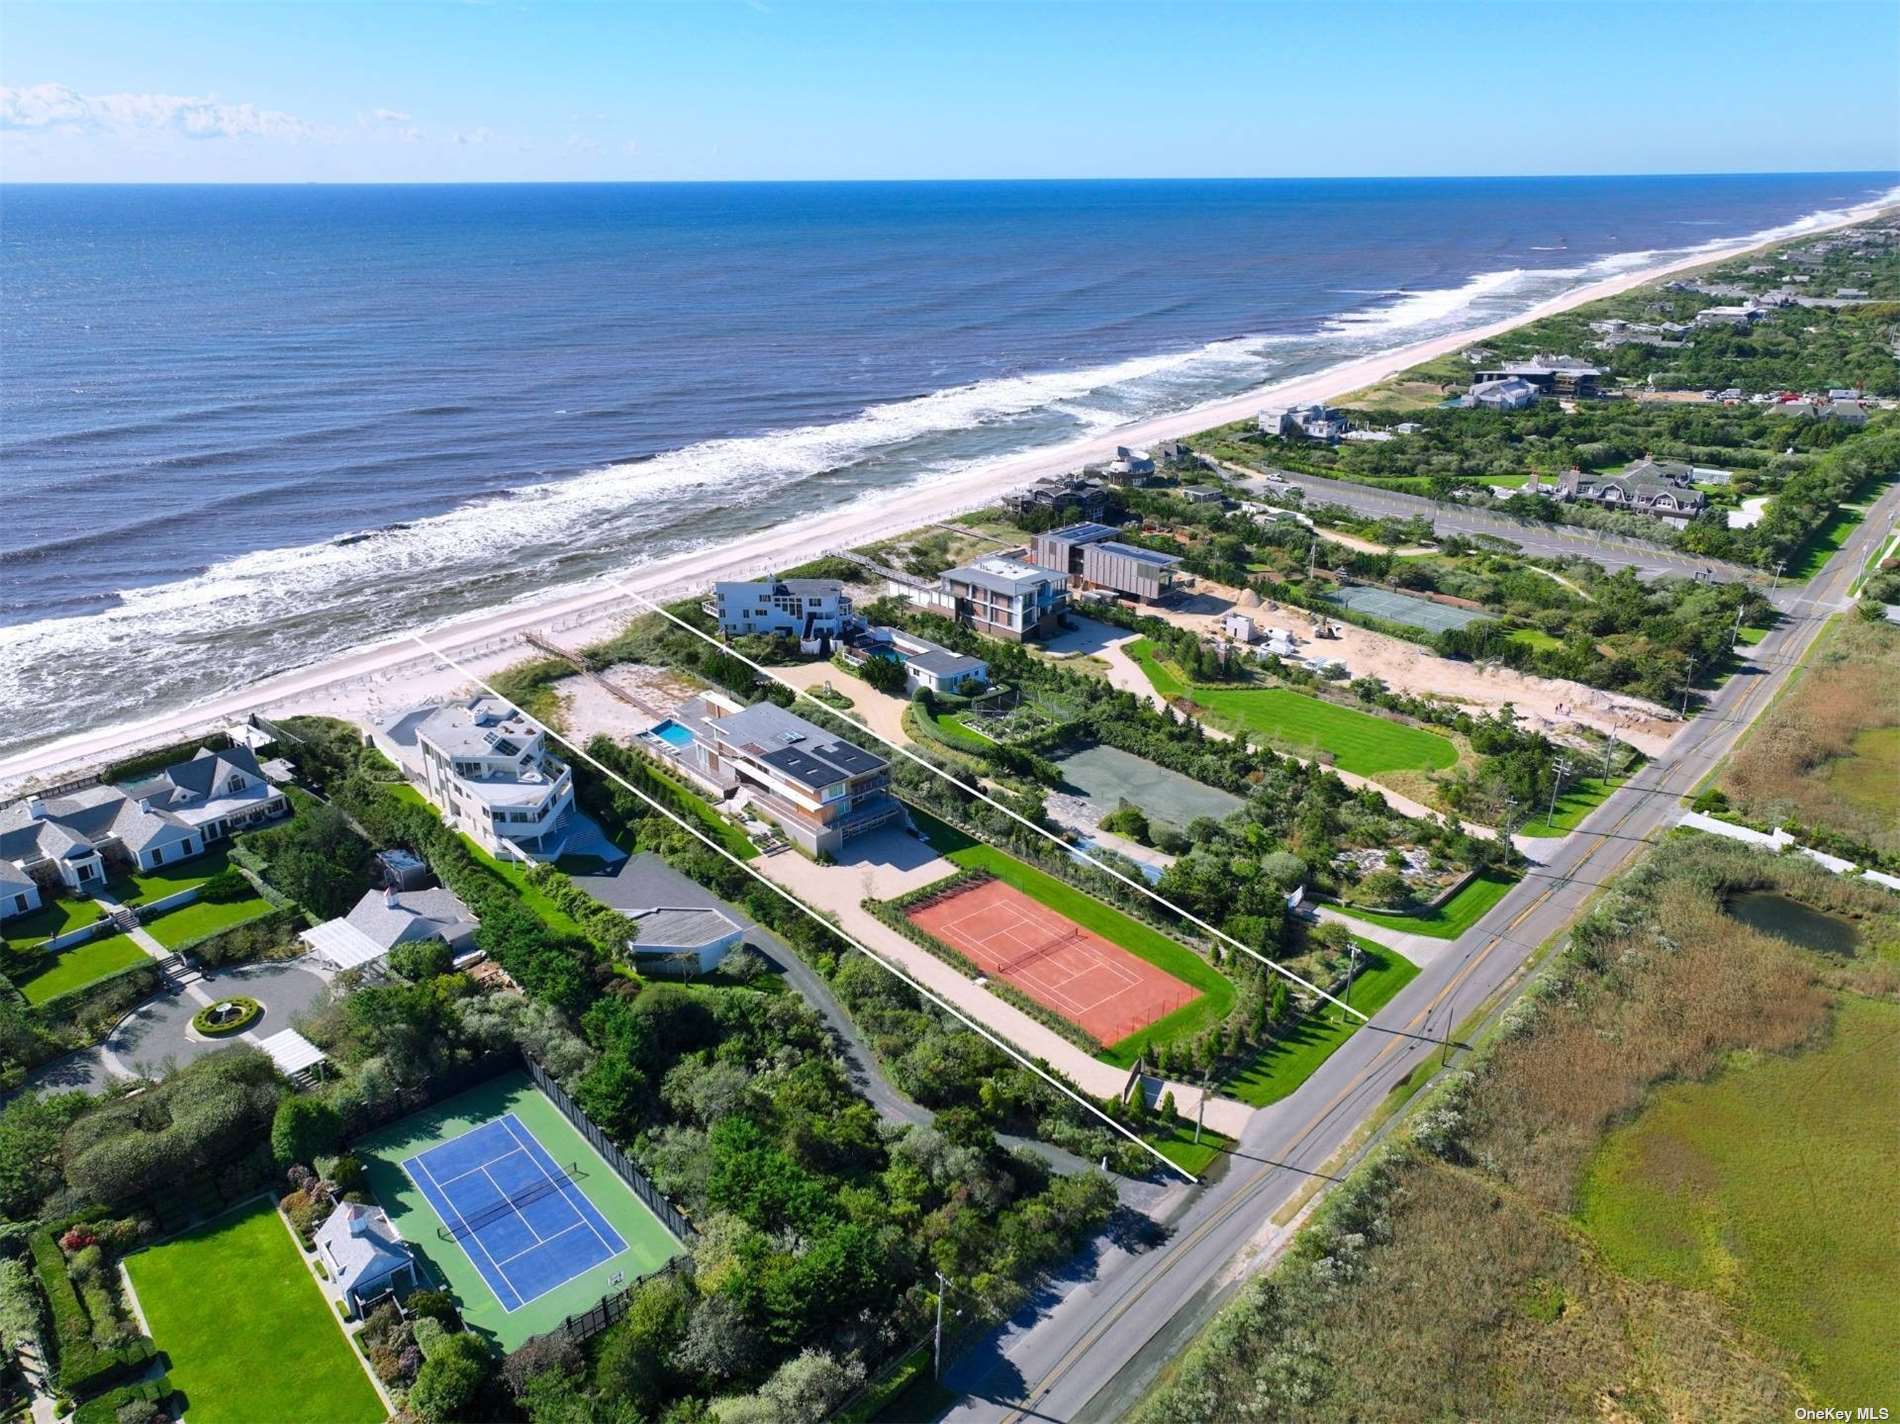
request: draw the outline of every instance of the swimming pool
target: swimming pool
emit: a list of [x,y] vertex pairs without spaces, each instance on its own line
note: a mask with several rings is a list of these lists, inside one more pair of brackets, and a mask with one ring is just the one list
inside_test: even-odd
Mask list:
[[650,728],[650,734],[677,748],[685,748],[693,742],[693,736],[689,729],[669,719]]

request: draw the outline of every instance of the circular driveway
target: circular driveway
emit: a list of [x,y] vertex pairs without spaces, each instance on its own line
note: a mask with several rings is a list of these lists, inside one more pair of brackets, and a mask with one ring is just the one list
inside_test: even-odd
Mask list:
[[[233,1043],[255,1043],[261,1038],[293,1026],[293,1020],[327,999],[329,982],[315,970],[298,961],[234,967],[187,986],[185,993],[156,995],[134,1010],[103,1043],[106,1065],[126,1075],[159,1075]],[[190,1021],[201,1009],[223,997],[240,994],[257,1000],[264,1008],[263,1017],[246,1033],[209,1040],[190,1030]]]

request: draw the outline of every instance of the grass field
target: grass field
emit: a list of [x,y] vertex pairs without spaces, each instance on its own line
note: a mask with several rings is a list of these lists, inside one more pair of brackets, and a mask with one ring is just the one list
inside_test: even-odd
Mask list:
[[253,895],[241,900],[215,903],[200,900],[165,913],[148,922],[145,929],[166,948],[176,948],[210,934],[227,929],[271,913],[274,907],[260,896]]
[[1234,1140],[1204,1127],[1196,1143],[1193,1123],[1176,1120],[1165,1128],[1152,1129],[1143,1133],[1144,1138],[1170,1161],[1199,1177],[1214,1160],[1234,1148]]
[[260,1200],[187,1234],[126,1257],[125,1266],[153,1336],[168,1358],[170,1379],[185,1396],[192,1424],[374,1424],[387,1414],[337,1318],[272,1205]]
[[1783,576],[1792,581],[1806,580],[1821,572],[1831,557],[1840,550],[1865,517],[1868,510],[1897,476],[1887,474],[1864,485],[1838,507],[1795,552]]
[[1441,939],[1456,939],[1501,900],[1515,882],[1511,877],[1495,872],[1485,872],[1470,881],[1442,906],[1417,914],[1396,914],[1367,910],[1343,904],[1334,907],[1353,918],[1394,930]]
[[1185,689],[1177,675],[1157,661],[1145,640],[1137,640],[1128,650],[1164,698],[1185,694],[1206,710],[1215,726],[1257,734],[1308,756],[1327,752],[1341,770],[1372,777],[1384,772],[1445,769],[1457,763],[1458,750],[1446,737],[1282,688],[1232,688],[1198,685]]
[[[138,871],[129,877],[131,889],[121,899],[124,904],[141,904],[156,901],[198,886],[229,868],[227,846],[221,845],[204,855],[170,866],[159,867],[149,871]],[[119,889],[125,889],[125,882],[120,882]]]
[[1611,778],[1583,777],[1568,783],[1556,800],[1554,818],[1547,803],[1518,828],[1517,834],[1538,838],[1556,838],[1570,833],[1615,790],[1623,785],[1637,768],[1633,766],[1628,772]]
[[[1263,1107],[1290,1095],[1363,1024],[1332,1005],[1325,1002],[1254,1057],[1245,1069],[1223,1081],[1218,1090],[1222,1096],[1234,1097],[1254,1107]],[[1392,950],[1359,939],[1364,965],[1347,998],[1351,1006],[1372,1017],[1419,973],[1419,967]]]
[[1234,986],[1202,957],[1153,928],[1063,882],[912,807],[912,817],[937,850],[960,867],[984,870],[1049,908],[1201,991],[1198,998],[1102,1051],[1097,1057],[1116,1066],[1131,1067],[1146,1047],[1180,1037],[1191,1037],[1224,1020],[1234,1004]]
[[105,915],[104,906],[98,900],[61,897],[52,900],[29,914],[9,917],[0,922],[0,933],[9,945],[22,949],[30,949],[48,940],[92,924]]
[[1900,1006],[1844,994],[1825,1044],[1793,1055],[1744,1055],[1709,1081],[1662,1086],[1636,1120],[1611,1134],[1592,1164],[1579,1195],[1578,1218],[1611,1263],[1624,1273],[1715,1294],[1731,1304],[1749,1325],[1793,1354],[1814,1387],[1816,1401],[1900,1399],[1900,1353],[1893,1348],[1893,1322],[1900,1317],[1900,1141],[1894,1130],[1892,1105],[1900,1099]]
[[1563,644],[1561,640],[1537,628],[1526,627],[1513,630],[1509,636],[1510,640],[1540,651],[1561,651]]
[[37,1005],[150,960],[146,952],[125,934],[115,934],[44,956],[44,967],[16,979],[16,985],[30,1004]]
[[[494,1338],[505,1351],[514,1349],[530,1336],[552,1329],[566,1316],[590,1308],[613,1289],[612,1276],[622,1272],[628,1282],[656,1269],[684,1249],[525,1074],[511,1072],[407,1118],[355,1144],[354,1151],[364,1161],[372,1191],[435,1279],[448,1282],[468,1326]],[[459,1242],[442,1240],[437,1233],[442,1220],[400,1166],[402,1162],[473,1127],[513,1112],[558,1163],[580,1162],[582,1174],[576,1184],[628,1245],[628,1249],[508,1312],[478,1272]]]

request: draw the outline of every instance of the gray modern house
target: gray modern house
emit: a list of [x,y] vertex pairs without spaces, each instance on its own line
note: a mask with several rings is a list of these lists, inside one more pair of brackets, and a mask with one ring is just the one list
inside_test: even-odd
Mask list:
[[1073,585],[1106,590],[1150,604],[1168,597],[1174,590],[1175,571],[1181,558],[1119,541],[1116,529],[1097,523],[1079,523],[1036,536],[1031,553],[1037,566],[1066,574]]
[[961,622],[986,635],[1015,642],[1056,633],[1067,604],[1068,578],[1064,575],[1008,555],[990,555],[939,574],[938,603]]

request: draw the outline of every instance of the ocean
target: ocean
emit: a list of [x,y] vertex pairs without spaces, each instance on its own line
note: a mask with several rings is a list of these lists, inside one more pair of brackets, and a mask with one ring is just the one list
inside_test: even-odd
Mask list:
[[1575,285],[1746,235],[1790,232],[1895,189],[1893,173],[1568,179],[471,186],[0,186],[0,750],[167,709],[364,642],[835,507],[857,498],[1518,311]]

